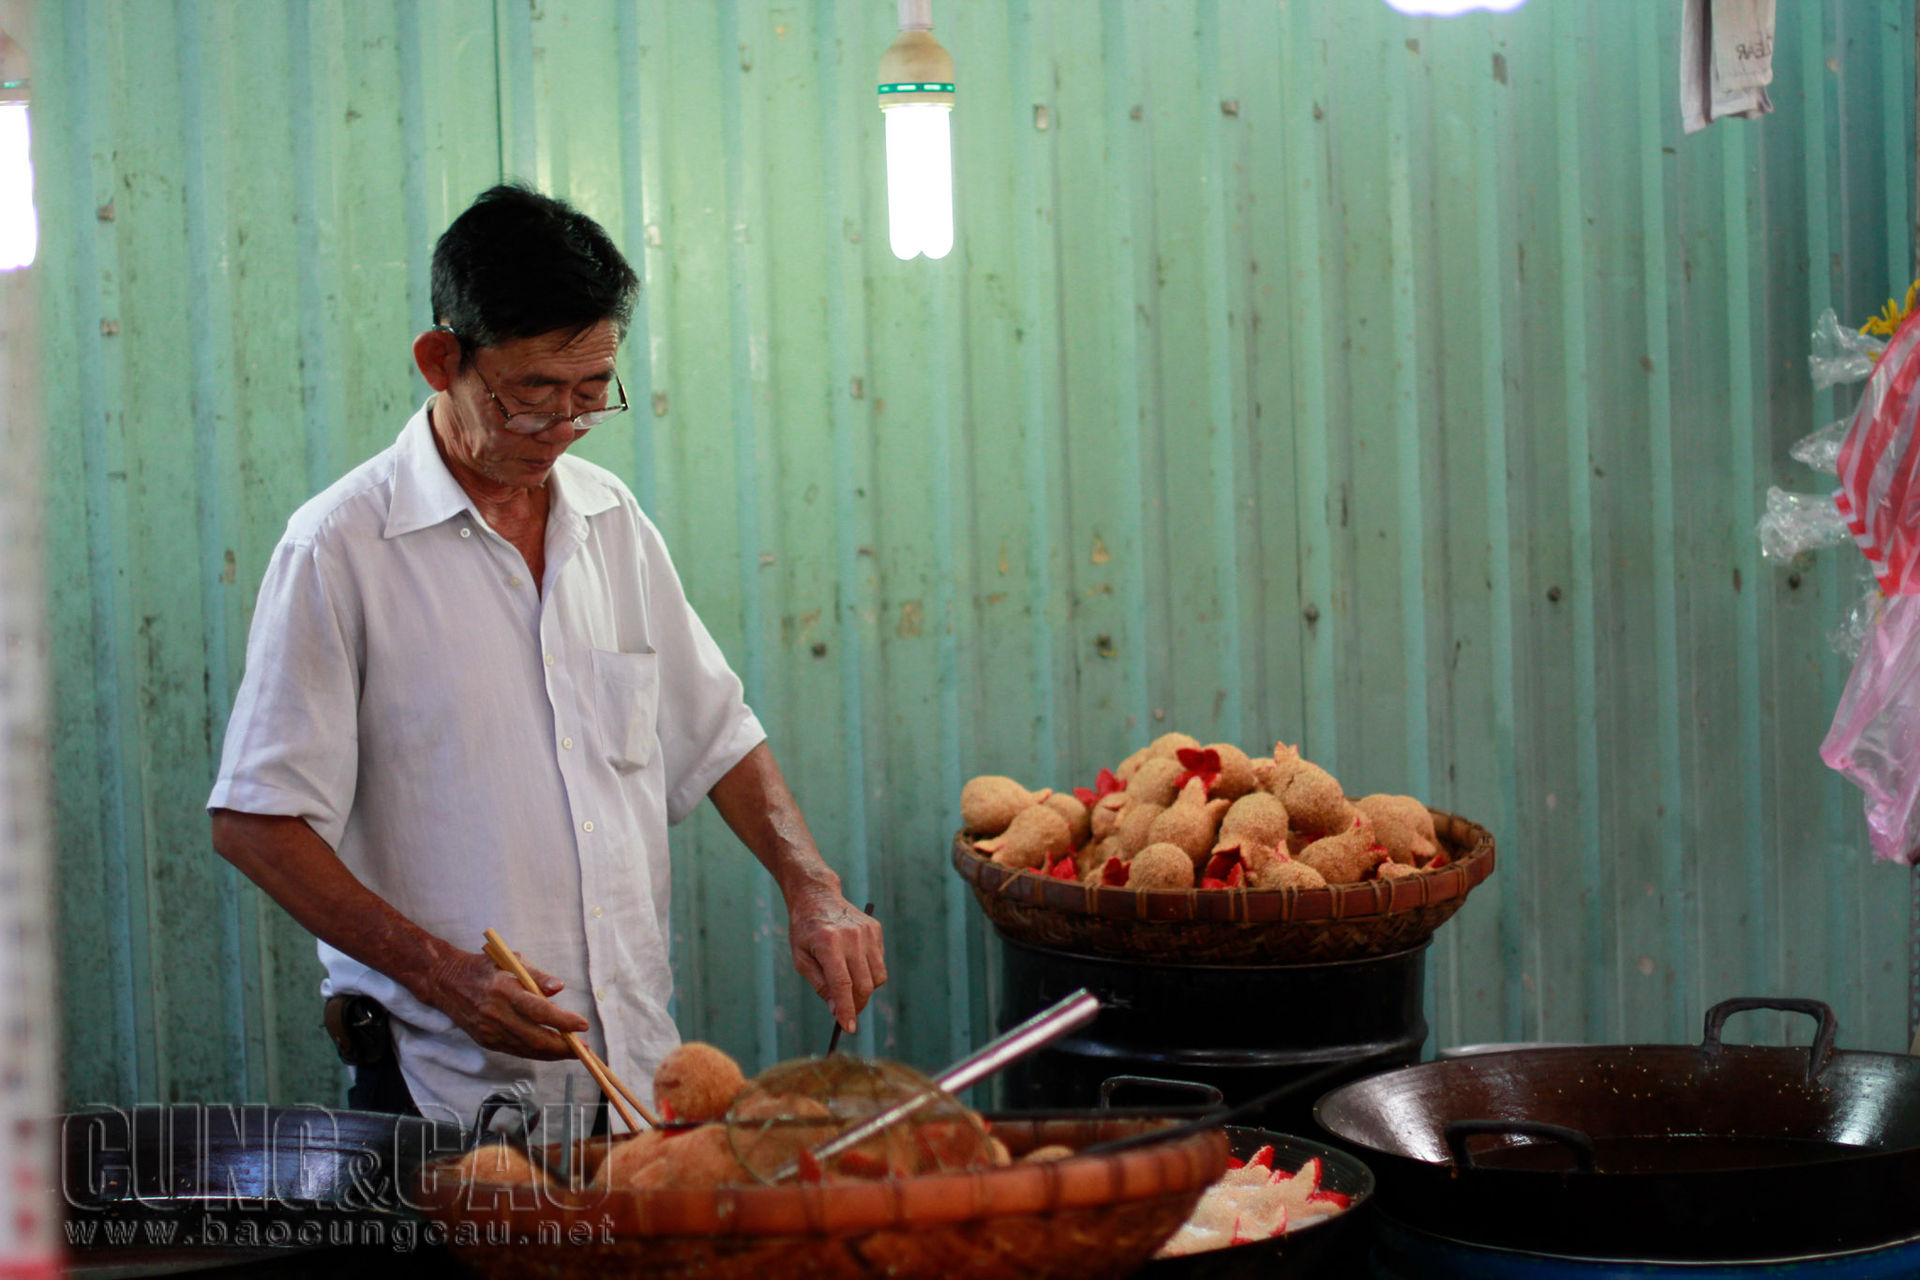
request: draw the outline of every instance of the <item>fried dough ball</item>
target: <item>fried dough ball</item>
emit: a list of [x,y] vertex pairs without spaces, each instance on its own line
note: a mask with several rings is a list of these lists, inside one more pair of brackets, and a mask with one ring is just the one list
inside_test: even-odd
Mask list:
[[1255,790],[1257,785],[1252,763],[1246,753],[1236,746],[1225,743],[1208,744],[1205,749],[1215,752],[1220,762],[1220,772],[1209,791],[1211,797],[1235,800]]
[[1071,830],[1066,819],[1050,808],[1038,803],[1020,812],[1001,835],[974,843],[975,849],[990,855],[993,863],[1013,868],[1044,868],[1072,851]]
[[1091,836],[1089,808],[1073,794],[1066,792],[1056,792],[1041,803],[1064,818],[1068,824],[1071,844],[1077,848],[1086,844]]
[[1154,843],[1144,849],[1130,861],[1127,887],[1137,889],[1152,889],[1173,890],[1194,888],[1195,870],[1192,858],[1183,848],[1169,843]]
[[662,1060],[654,1075],[654,1095],[666,1119],[674,1121],[706,1121],[722,1118],[745,1085],[745,1078],[737,1062],[717,1047],[701,1042],[687,1042],[677,1047]]
[[450,1169],[465,1183],[474,1182],[502,1185],[538,1184],[543,1177],[521,1149],[504,1142],[485,1141],[452,1162]]
[[1212,856],[1236,855],[1243,869],[1245,888],[1262,887],[1257,883],[1260,873],[1277,860],[1287,860],[1288,856],[1284,844],[1272,844],[1249,837],[1228,837],[1223,835]]
[[1303,759],[1289,777],[1280,797],[1287,810],[1296,834],[1316,838],[1342,833],[1351,826],[1355,816],[1353,806],[1345,797],[1337,780],[1325,770]]
[[907,1173],[921,1173],[990,1167],[992,1162],[989,1136],[977,1122],[956,1118],[904,1124],[897,1129],[910,1150]]
[[842,1130],[829,1108],[817,1099],[800,1095],[751,1094],[737,1103],[728,1114],[727,1123],[732,1127],[737,1147],[761,1170],[775,1169],[798,1157],[801,1152],[819,1146]]
[[1277,797],[1262,791],[1254,791],[1232,802],[1221,822],[1218,838],[1222,846],[1236,839],[1251,841],[1269,848],[1284,846],[1290,829],[1290,819],[1284,804]]
[[668,1136],[664,1130],[646,1130],[613,1143],[593,1174],[592,1186],[605,1189],[621,1189],[635,1186],[639,1173],[664,1155]]
[[1052,794],[1050,790],[1031,792],[1012,778],[996,775],[981,775],[970,780],[963,786],[961,805],[963,827],[968,833],[985,837],[998,835],[1006,830],[1020,813],[1042,802]]
[[1104,839],[1095,840],[1076,850],[1073,855],[1075,873],[1077,878],[1085,880],[1090,872],[1096,872],[1105,862],[1108,857],[1118,856],[1119,845],[1116,837],[1110,836]]
[[1157,737],[1148,748],[1150,755],[1177,760],[1178,752],[1183,749],[1198,749],[1201,745],[1197,739],[1188,734],[1177,732],[1170,732]]
[[1178,793],[1178,780],[1185,770],[1175,757],[1155,757],[1142,764],[1129,782],[1124,793],[1136,802],[1166,806],[1173,803]]
[[1114,770],[1115,776],[1124,783],[1131,785],[1131,780],[1140,766],[1153,756],[1152,745],[1141,747],[1124,758]]
[[1432,818],[1425,805],[1413,797],[1375,793],[1354,802],[1355,808],[1374,823],[1377,837],[1395,862],[1409,865],[1426,862],[1438,851]]
[[1250,764],[1258,790],[1277,796],[1284,786],[1284,777],[1276,760],[1265,757],[1254,757]]
[[701,1189],[753,1183],[754,1178],[734,1154],[726,1126],[710,1122],[690,1131],[672,1134],[664,1140],[660,1156],[634,1172],[628,1185],[648,1189]]
[[1336,836],[1325,837],[1310,844],[1299,855],[1298,861],[1314,868],[1331,884],[1356,883],[1366,878],[1381,862],[1389,860],[1386,851],[1375,843],[1372,823],[1361,817],[1354,827]]
[[1090,814],[1090,836],[1096,842],[1113,835],[1118,825],[1119,815],[1129,802],[1129,795],[1123,790],[1108,793],[1097,800]]
[[1161,805],[1136,802],[1122,809],[1113,839],[1119,842],[1118,855],[1125,859],[1130,858],[1152,842],[1151,833],[1157,820],[1166,809]]
[[1376,878],[1383,881],[1407,878],[1416,878],[1422,873],[1418,868],[1400,862],[1389,860],[1378,867]]
[[1200,747],[1198,740],[1189,735],[1175,732],[1162,735],[1146,746],[1129,755],[1114,772],[1116,776],[1131,787],[1137,771],[1150,760],[1163,759],[1177,763],[1178,752],[1183,748],[1191,749]]
[[1148,831],[1148,844],[1168,843],[1180,847],[1197,868],[1204,865],[1213,848],[1222,817],[1231,803],[1224,800],[1208,800],[1202,779],[1194,778],[1187,783],[1176,803],[1157,816]]
[[1315,868],[1279,852],[1271,857],[1257,869],[1250,867],[1248,878],[1249,887],[1259,889],[1314,889],[1328,887],[1328,880]]
[[1274,774],[1277,784],[1274,794],[1283,794],[1286,785],[1303,764],[1307,763],[1300,753],[1297,747],[1283,742],[1277,742],[1274,749],[1273,756],[1275,767]]
[[1076,1154],[1073,1148],[1060,1144],[1049,1144],[1034,1149],[1022,1157],[1023,1163],[1042,1163],[1068,1159]]
[[830,1126],[834,1124],[833,1113],[829,1107],[817,1099],[800,1094],[777,1094],[757,1093],[741,1100],[731,1111],[728,1118],[735,1123],[775,1120],[819,1121]]
[[[615,1145],[637,1135],[623,1133],[617,1136],[604,1134],[588,1138],[576,1143],[574,1164],[577,1179],[592,1184]],[[653,1130],[644,1130],[640,1132],[653,1132]]]

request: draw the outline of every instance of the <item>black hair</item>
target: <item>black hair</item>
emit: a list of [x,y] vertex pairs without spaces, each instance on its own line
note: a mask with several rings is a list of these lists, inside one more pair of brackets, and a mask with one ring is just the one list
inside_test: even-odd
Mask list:
[[609,319],[624,333],[640,286],[637,275],[601,226],[571,205],[515,183],[497,185],[480,194],[437,240],[432,262],[431,300],[436,323],[452,331],[461,343],[463,362],[479,349],[509,340],[565,330],[577,333]]

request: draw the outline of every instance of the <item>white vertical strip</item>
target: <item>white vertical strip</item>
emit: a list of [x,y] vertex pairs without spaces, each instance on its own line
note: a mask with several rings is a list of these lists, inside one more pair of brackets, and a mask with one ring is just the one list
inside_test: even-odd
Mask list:
[[58,1275],[57,1208],[48,1190],[55,1182],[53,1115],[57,1016],[53,993],[46,721],[47,683],[38,456],[42,437],[35,354],[38,319],[33,269],[0,274],[0,438],[13,465],[0,470],[0,537],[9,551],[0,560],[0,692],[0,974],[0,1028],[0,1134],[0,1273],[25,1280]]

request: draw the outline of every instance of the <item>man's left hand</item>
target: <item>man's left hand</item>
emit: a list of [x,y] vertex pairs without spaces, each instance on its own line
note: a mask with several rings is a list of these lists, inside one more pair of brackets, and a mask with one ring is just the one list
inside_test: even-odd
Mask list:
[[829,1005],[837,1022],[847,1033],[855,1030],[858,1017],[875,989],[887,981],[881,925],[834,891],[799,894],[789,904],[789,934],[795,967]]

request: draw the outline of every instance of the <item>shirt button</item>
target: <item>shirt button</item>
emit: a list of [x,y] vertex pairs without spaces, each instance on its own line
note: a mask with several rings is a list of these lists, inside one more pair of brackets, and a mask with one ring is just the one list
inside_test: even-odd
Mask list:
[[597,1000],[604,1000],[606,995],[606,989],[603,985],[594,989],[594,995]]
[[595,919],[601,918],[603,914],[603,908],[599,906],[594,906],[591,911],[591,916]]
[[571,750],[573,746],[573,740],[569,737],[564,737],[561,742],[562,749]]
[[459,531],[459,535],[463,538],[471,538],[471,529],[463,526]]
[[508,581],[510,587],[518,587],[522,585],[522,579],[516,575],[510,577]]
[[547,654],[544,658],[545,665],[552,666],[556,660],[553,654]]
[[593,832],[594,828],[594,824],[590,819],[582,823],[582,827],[583,831],[589,833]]

